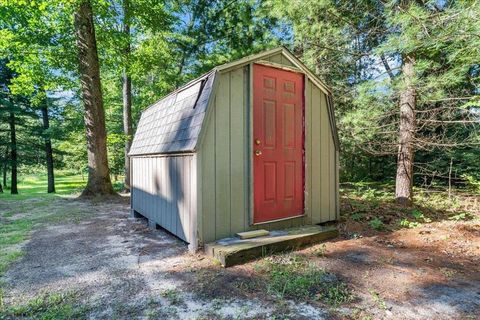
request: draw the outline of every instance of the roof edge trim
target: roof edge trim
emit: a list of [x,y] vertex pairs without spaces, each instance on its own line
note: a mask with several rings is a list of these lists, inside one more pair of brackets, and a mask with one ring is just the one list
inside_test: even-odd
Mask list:
[[331,94],[332,92],[328,85],[327,85],[314,74],[305,64],[286,48],[287,47],[282,46],[282,54],[299,68],[305,72],[305,74],[309,76],[318,87],[320,87],[325,94]]
[[206,128],[209,122],[210,116],[212,113],[212,105],[217,93],[217,89],[219,81],[218,80],[219,77],[218,72],[215,67],[214,72],[215,70],[214,75],[212,87],[210,95],[207,104],[204,119],[203,125],[201,126],[197,141],[193,151],[197,152],[200,147],[203,143],[204,138],[207,128]]
[[270,56],[275,54],[278,53],[282,52],[283,48],[284,47],[278,47],[273,49],[265,51],[245,57],[235,61],[231,62],[218,66],[215,68],[219,71],[225,71],[234,68],[243,66],[248,64],[253,60],[255,60]]

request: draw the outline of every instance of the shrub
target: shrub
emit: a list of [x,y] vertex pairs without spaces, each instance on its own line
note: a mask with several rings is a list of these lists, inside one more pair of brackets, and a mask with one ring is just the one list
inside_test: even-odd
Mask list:
[[478,180],[474,177],[473,176],[464,174],[462,177],[466,182],[467,188],[477,193],[480,193],[480,181]]
[[378,230],[383,230],[385,226],[383,222],[377,217],[374,218],[374,219],[369,222],[369,224],[373,229]]
[[475,216],[470,213],[466,212],[463,212],[458,214],[448,217],[450,218],[447,219],[451,220],[456,221],[461,221],[472,220],[474,217]]
[[355,221],[359,221],[364,217],[363,214],[357,212],[352,214],[351,214],[350,218]]
[[421,223],[413,221],[409,221],[408,219],[403,219],[400,221],[400,225],[401,227],[410,228],[415,228],[421,226]]

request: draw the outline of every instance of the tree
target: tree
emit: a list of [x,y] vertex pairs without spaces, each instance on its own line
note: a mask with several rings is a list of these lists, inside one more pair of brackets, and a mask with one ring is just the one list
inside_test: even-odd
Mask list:
[[[9,159],[11,171],[10,186],[11,194],[18,194],[18,171],[17,173],[18,165],[17,149],[16,126],[16,112],[14,98],[10,91],[9,86],[14,75],[12,71],[7,66],[7,60],[0,60],[0,100],[1,112],[0,114],[4,123],[8,123],[8,127],[9,143],[7,148],[10,152]],[[3,184],[7,184],[5,180]],[[6,172],[3,173],[6,177]]]
[[[465,94],[468,90],[472,94],[471,68],[479,64],[475,57],[477,49],[462,52],[463,58],[459,58],[459,48],[453,43],[467,40],[479,44],[474,34],[480,30],[480,25],[474,23],[473,28],[464,26],[466,19],[480,9],[477,4],[467,2],[453,3],[420,3],[413,1],[398,1],[386,7],[388,27],[391,31],[379,48],[379,52],[398,58],[401,62],[401,71],[396,79],[392,81],[399,96],[400,109],[399,114],[398,147],[396,185],[395,197],[398,204],[409,205],[413,202],[414,156],[416,152],[433,152],[448,148],[456,148],[473,143],[472,135],[460,135],[461,128],[451,128],[451,125],[469,126],[472,133],[478,130],[479,123],[473,111],[462,107]],[[458,103],[451,104],[451,100]]]
[[[9,67],[16,72],[17,76],[12,79],[10,86],[14,94],[29,97],[29,106],[37,115],[42,124],[43,129],[35,134],[43,136],[44,141],[43,146],[47,172],[47,192],[55,192],[54,177],[54,158],[52,144],[52,136],[50,128],[50,114],[55,111],[50,109],[56,107],[48,103],[49,99],[48,94],[55,90],[68,90],[68,83],[73,82],[63,72],[62,68],[69,65],[67,57],[70,51],[64,49],[70,47],[66,43],[70,42],[68,36],[64,34],[66,24],[57,6],[61,3],[56,1],[29,3],[13,0],[0,4],[0,19],[1,33],[6,41],[0,41],[0,54],[9,58]],[[60,37],[59,33],[63,33]]]
[[43,104],[41,108],[43,128],[43,132],[45,144],[45,150],[47,169],[47,193],[51,193],[55,192],[54,173],[54,166],[52,145],[50,136],[49,131],[50,127],[49,118],[48,112],[47,97],[45,97]]
[[[128,190],[129,162],[127,155],[131,141],[134,119],[138,118],[139,111],[166,94],[177,86],[204,72],[215,65],[270,45],[263,34],[267,34],[264,27],[267,23],[254,15],[255,9],[253,1],[224,2],[201,1],[176,1],[153,4],[149,1],[139,0],[121,0],[113,2],[98,15],[103,16],[97,30],[100,46],[103,93],[107,117],[108,145],[110,170],[115,171],[119,154],[112,155],[118,148],[119,133],[123,131],[125,179],[124,188]],[[122,106],[123,110],[117,107]]]
[[414,150],[414,142],[416,102],[416,91],[412,81],[414,77],[414,66],[415,58],[411,55],[404,55],[402,70],[404,77],[404,91],[400,93],[400,113],[399,136],[399,141],[397,161],[397,167],[395,195],[397,202],[402,205],[407,206],[411,204],[413,196],[413,172]]
[[[281,18],[293,34],[293,49],[317,74],[333,87],[342,143],[342,173],[344,177],[385,179],[393,176],[396,181],[396,199],[399,204],[409,205],[414,197],[412,187],[417,172],[425,178],[429,167],[434,163],[448,170],[450,161],[424,163],[413,160],[438,158],[453,148],[472,148],[478,150],[478,112],[478,52],[480,23],[474,18],[480,11],[478,2],[440,2],[394,1],[386,3],[379,1],[357,1],[341,2],[312,0],[299,2],[279,1],[267,2],[273,14]],[[455,152],[465,158],[456,160],[465,164],[469,153]]]
[[[13,94],[10,89],[12,80],[19,75],[15,73],[8,67],[8,60],[3,58],[0,62],[0,124],[7,124],[7,128],[0,126],[2,131],[8,132],[8,142],[1,143],[5,146],[5,154],[3,166],[3,184],[6,185],[6,177],[7,163],[9,163],[11,172],[10,185],[11,194],[18,194],[18,173],[19,159],[18,129],[19,125],[30,136],[34,135],[34,128],[30,127],[26,122],[34,115],[28,108],[28,99],[22,96]],[[25,162],[29,162],[25,152],[23,152]]]
[[74,21],[77,43],[79,68],[81,83],[83,102],[85,110],[84,116],[87,140],[87,147],[89,171],[87,185],[83,191],[81,196],[106,195],[114,193],[109,174],[106,139],[107,139],[105,124],[105,111],[104,111],[100,77],[100,68],[98,58],[97,48],[91,3],[87,0],[83,0],[77,7],[74,16]]
[[[131,78],[127,64],[123,69],[122,79],[123,119],[123,128],[125,137],[124,158],[125,175],[124,182],[124,190],[128,192],[130,189],[130,163],[128,155],[130,149],[133,136],[132,121],[132,87]],[[126,62],[130,59],[131,44],[130,39],[130,11],[129,0],[123,0],[123,32],[126,38],[126,42],[124,52]]]

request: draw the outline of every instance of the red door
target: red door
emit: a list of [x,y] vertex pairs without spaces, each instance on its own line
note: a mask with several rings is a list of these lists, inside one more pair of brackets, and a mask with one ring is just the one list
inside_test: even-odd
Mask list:
[[254,64],[253,72],[253,140],[254,208],[254,223],[264,222],[298,216],[303,214],[304,191],[303,139],[304,135],[303,126],[303,94],[304,80],[301,74],[280,69]]

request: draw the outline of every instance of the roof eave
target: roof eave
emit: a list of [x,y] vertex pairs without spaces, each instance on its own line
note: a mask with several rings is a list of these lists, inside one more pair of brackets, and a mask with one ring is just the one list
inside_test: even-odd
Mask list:
[[150,153],[142,153],[132,154],[128,154],[128,157],[150,157],[169,156],[177,156],[192,155],[196,153],[198,151],[194,150],[186,150],[184,151],[174,151],[170,152]]

